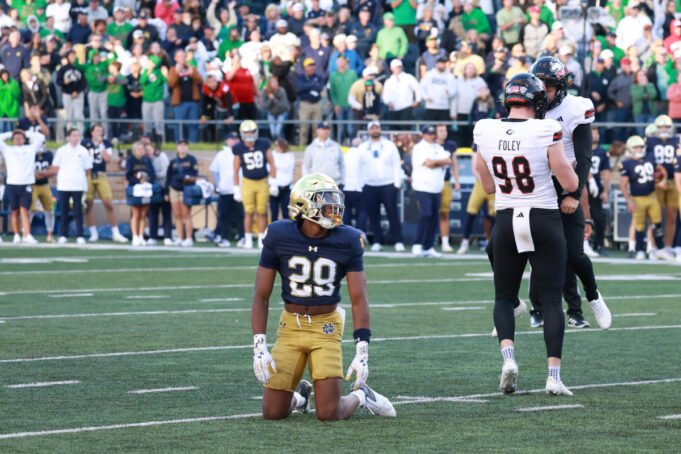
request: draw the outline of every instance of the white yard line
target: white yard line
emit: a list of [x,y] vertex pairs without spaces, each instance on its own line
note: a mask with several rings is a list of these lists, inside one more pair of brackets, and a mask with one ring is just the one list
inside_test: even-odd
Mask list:
[[78,384],[81,382],[77,380],[69,380],[65,381],[41,382],[21,384],[6,385],[5,388],[15,389],[28,388],[47,387],[52,386],[67,385]]
[[535,412],[551,410],[575,409],[580,408],[584,408],[584,406],[580,404],[566,404],[562,405],[553,405],[547,406],[529,407],[519,408],[515,411],[522,412]]
[[681,414],[674,414],[670,415],[658,416],[658,419],[665,420],[674,420],[681,419]]
[[[243,349],[252,349],[252,344],[246,345],[233,345],[198,347],[181,348],[141,351],[115,352],[69,355],[52,356],[25,358],[4,359],[0,360],[0,364],[11,363],[23,363],[45,361],[53,361],[98,358],[105,358],[131,356],[150,355],[173,353],[183,353]],[[414,336],[409,336],[378,338],[372,338],[372,342],[387,342],[421,340],[448,339],[484,337],[490,338],[489,332],[484,333],[453,334]],[[671,329],[681,329],[681,325],[658,325],[654,326],[645,326],[614,328],[609,329],[608,332],[625,331],[656,330]],[[517,335],[541,335],[544,333],[540,330],[522,331],[514,333]],[[587,333],[598,333],[602,330],[572,330],[566,331],[566,334]],[[355,343],[354,339],[345,339],[342,343]]]
[[233,297],[229,298],[210,298],[198,300],[201,302],[206,302],[204,303],[211,302],[225,302],[240,301],[244,300],[244,298],[240,298]]
[[55,294],[49,294],[48,297],[53,298],[65,298],[86,297],[92,297],[94,294],[90,292],[85,292],[87,293],[77,293]]
[[143,389],[128,391],[129,394],[144,394],[155,393],[176,392],[187,391],[199,389],[197,386],[189,386],[185,387],[171,387],[151,389]]
[[441,308],[441,310],[448,311],[468,311],[481,310],[484,308],[482,307],[443,307],[445,308]]
[[656,316],[657,314],[658,313],[650,312],[641,312],[639,313],[616,313],[611,315],[614,317],[647,317]]
[[235,312],[246,312],[252,310],[249,308],[224,308],[222,309],[200,309],[178,310],[154,311],[141,311],[119,312],[97,313],[62,314],[29,315],[25,316],[9,317],[2,317],[3,321],[12,320],[28,320],[51,319],[82,318],[105,317],[134,316],[149,316],[162,315],[191,314],[212,313]]
[[[229,415],[177,419],[96,426],[88,426],[82,427],[40,431],[31,431],[0,434],[0,440],[7,439],[14,439],[67,434],[74,434],[90,432],[171,425],[253,418],[259,418],[263,415],[259,413],[249,413]],[[411,398],[412,400],[394,401],[393,405],[418,404],[440,402],[470,402],[488,397],[502,397],[502,393],[491,393],[487,394],[477,394],[465,396],[423,398]],[[577,386],[571,386],[571,389],[590,389],[626,386],[635,386],[679,382],[681,378],[611,383],[592,384]],[[545,392],[544,389],[519,392],[518,394],[527,394]],[[681,415],[669,415],[680,417]]]
[[137,300],[156,299],[165,299],[170,298],[166,295],[132,295],[130,296],[126,296],[125,299],[130,300]]

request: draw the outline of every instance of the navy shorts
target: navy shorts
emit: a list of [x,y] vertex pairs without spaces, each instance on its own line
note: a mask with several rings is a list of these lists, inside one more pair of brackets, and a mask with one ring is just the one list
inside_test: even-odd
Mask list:
[[9,185],[8,183],[7,188],[10,208],[12,211],[17,210],[21,207],[21,208],[30,209],[32,202],[32,185]]

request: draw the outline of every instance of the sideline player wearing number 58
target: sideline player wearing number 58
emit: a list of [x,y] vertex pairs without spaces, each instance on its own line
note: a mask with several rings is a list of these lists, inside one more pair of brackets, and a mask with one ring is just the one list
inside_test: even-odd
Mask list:
[[514,309],[523,275],[528,259],[532,267],[531,280],[536,283],[538,298],[544,309],[544,335],[547,351],[549,373],[546,383],[546,393],[573,395],[560,380],[560,369],[565,323],[561,305],[566,263],[566,242],[555,190],[551,177],[552,172],[565,190],[574,191],[578,188],[578,178],[563,151],[561,126],[557,121],[543,118],[547,102],[546,90],[542,81],[532,74],[522,73],[511,78],[505,88],[505,105],[509,111],[509,118],[498,120],[487,119],[477,122],[474,131],[474,139],[479,151],[478,170],[486,193],[495,193],[496,221],[492,236],[492,260],[495,290],[494,320],[504,362],[500,382],[500,391],[512,394],[517,388],[518,366],[516,362],[514,345],[515,323]]
[[[301,379],[307,364],[314,384],[316,413],[319,420],[339,420],[349,418],[360,406],[379,416],[396,416],[395,411],[390,401],[367,386],[368,369],[369,315],[363,260],[364,245],[361,231],[342,225],[345,198],[333,179],[323,174],[309,174],[300,179],[291,191],[289,209],[290,219],[273,222],[267,230],[257,271],[252,309],[252,325],[254,336],[254,371],[257,378],[265,386],[263,398],[263,418],[268,419],[284,419],[293,411],[307,411],[311,385]],[[345,322],[345,311],[338,306],[340,285],[346,275],[352,310],[356,354],[346,374],[346,381],[356,374],[353,390],[348,396],[341,396],[343,372],[341,344]],[[277,338],[270,355],[265,342],[269,302],[277,272],[281,275],[284,309],[279,320]]]

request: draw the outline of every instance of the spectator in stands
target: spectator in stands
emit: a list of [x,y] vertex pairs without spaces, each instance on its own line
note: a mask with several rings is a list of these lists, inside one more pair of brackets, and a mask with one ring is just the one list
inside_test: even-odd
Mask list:
[[671,23],[669,29],[669,36],[664,39],[664,46],[667,52],[671,58],[675,59],[681,58],[681,20],[675,18]]
[[[83,72],[88,88],[88,92],[87,96],[89,111],[89,119],[91,123],[98,122],[102,120],[106,131],[108,106],[107,101],[107,89],[108,65],[107,60],[102,58],[99,50],[94,49],[90,54],[90,58],[86,61],[76,61],[76,67]],[[93,36],[91,41],[100,40],[100,36]]]
[[119,5],[114,8],[114,19],[107,26],[107,35],[111,36],[123,43],[127,43],[128,36],[133,32],[133,26],[127,19],[125,13],[125,7]]
[[607,89],[610,81],[607,75],[604,71],[605,67],[603,58],[597,58],[586,85],[590,90],[589,97],[593,102],[595,109],[595,122],[605,122],[607,114],[606,110],[608,106],[608,100]]
[[12,30],[9,34],[7,42],[0,50],[0,59],[5,68],[10,74],[12,78],[18,79],[20,70],[28,67],[30,63],[30,52],[21,42],[21,33],[17,30]]
[[172,228],[171,207],[167,185],[167,171],[170,163],[167,154],[159,148],[158,150],[150,143],[148,137],[143,137],[140,141],[144,146],[146,155],[151,161],[156,178],[156,182],[161,188],[163,198],[160,203],[152,203],[148,212],[149,222],[149,239],[146,243],[151,246],[156,245],[158,240],[159,213],[163,214],[163,229],[164,245],[169,246],[173,246],[172,235]]
[[[415,119],[414,114],[414,110],[419,104],[421,100],[421,91],[417,80],[410,74],[403,72],[403,65],[401,60],[396,58],[391,61],[390,66],[392,74],[386,81],[382,96],[383,103],[388,107],[388,116],[389,120],[394,121],[411,122]],[[394,129],[403,130],[407,130],[412,129],[412,125],[404,123],[398,125],[394,125]]]
[[426,48],[426,41],[430,36],[434,36],[437,40],[438,29],[439,29],[437,22],[433,19],[433,10],[430,5],[426,5],[422,10],[422,16],[417,23],[414,31],[415,37],[418,43],[419,53],[425,52]]
[[432,126],[426,126],[421,129],[422,139],[412,148],[412,159],[413,171],[411,175],[411,184],[418,202],[420,214],[417,230],[416,238],[412,247],[412,253],[417,256],[432,257],[442,257],[434,248],[435,232],[439,222],[440,196],[445,182],[444,178],[446,171],[451,166],[451,156],[441,145],[436,142],[436,128]]
[[369,66],[364,69],[362,74],[362,78],[353,83],[348,94],[348,102],[352,110],[352,115],[354,120],[365,120],[378,119],[380,112],[380,100],[383,88],[381,83],[375,80],[377,73],[376,67]]
[[262,94],[262,99],[263,109],[265,110],[269,124],[270,135],[272,139],[279,139],[284,138],[284,123],[288,118],[290,107],[286,92],[283,87],[280,86],[279,81],[275,76],[268,79]]
[[637,135],[644,136],[644,131],[647,125],[653,122],[658,113],[656,104],[657,92],[654,85],[650,83],[644,70],[638,70],[635,74],[635,83],[631,85],[631,91],[632,111],[634,122],[646,124],[636,127]]
[[142,33],[137,35],[144,38],[145,43],[155,42],[159,41],[159,33],[155,26],[149,23],[149,15],[147,11],[143,10],[138,14],[138,20],[137,24],[129,35],[127,43],[127,48],[130,48],[135,37],[135,32],[140,31]]
[[[0,71],[0,119],[14,119],[19,117],[21,104],[20,103],[22,91],[18,83],[15,79],[11,78],[8,71],[4,69]],[[7,132],[12,130],[12,121],[0,121],[0,132]]]
[[574,57],[574,48],[569,45],[563,45],[559,50],[558,57],[566,66],[569,72],[573,74],[574,78],[573,82],[573,86],[580,90],[584,79],[584,74],[582,66]]
[[[629,122],[633,120],[632,107],[631,88],[633,84],[633,75],[631,69],[631,61],[626,57],[621,60],[621,72],[613,79],[608,88],[608,98],[615,106],[610,111],[610,115],[609,120],[615,122]],[[629,137],[629,130],[625,127],[619,126],[613,130],[613,139],[623,141]]]
[[450,110],[451,104],[455,99],[457,95],[457,82],[453,74],[447,70],[447,59],[445,55],[438,57],[435,68],[427,72],[420,83],[421,92],[425,101],[425,114],[424,119],[429,122],[447,122],[451,120]]
[[299,57],[297,66],[299,74],[300,73],[304,72],[303,63],[306,59],[310,58],[314,60],[316,65],[316,73],[325,80],[327,80],[329,63],[332,51],[329,49],[321,45],[320,31],[316,28],[312,28],[309,33],[309,44],[303,48]]
[[330,139],[330,123],[323,121],[317,124],[316,134],[316,138],[306,147],[303,161],[302,174],[306,175],[314,173],[321,173],[326,175],[333,179],[337,184],[342,185],[344,180],[343,151],[338,143]]
[[289,31],[295,35],[299,36],[303,34],[303,28],[305,21],[304,14],[305,6],[301,3],[294,3],[291,9],[292,13],[286,19],[288,26]]
[[141,73],[139,82],[142,89],[142,117],[144,121],[144,128],[145,132],[150,132],[154,131],[155,134],[165,138],[165,132],[163,123],[164,115],[164,94],[168,76],[168,70],[166,66],[161,66],[161,60],[157,55],[152,55],[147,60],[146,66]]
[[476,7],[473,0],[464,0],[463,5],[463,13],[461,16],[461,20],[464,31],[475,30],[482,41],[488,41],[492,34],[490,25],[486,15],[479,7]]
[[288,206],[290,199],[290,191],[294,181],[295,161],[295,155],[289,151],[289,147],[288,142],[284,139],[279,139],[274,142],[272,155],[276,172],[276,178],[274,178],[274,183],[279,189],[277,196],[270,195],[270,213],[272,222],[278,219],[289,219]]
[[324,18],[325,18],[324,23],[321,28],[322,33],[326,33],[331,37],[335,37],[336,35],[344,33],[345,26],[339,22],[337,16],[336,12],[332,9],[326,11]]
[[[14,233],[14,243],[37,244],[31,233],[29,218],[29,211],[32,201],[32,185],[36,182],[35,167],[34,163],[36,154],[42,149],[45,139],[42,134],[29,131],[25,132],[16,128],[13,132],[7,132],[0,134],[0,153],[4,158],[7,172],[6,185],[11,213],[11,222]],[[6,141],[11,138],[13,145],[7,145]],[[30,143],[25,143],[28,137]]]
[[357,51],[363,59],[367,59],[372,44],[376,41],[378,30],[375,24],[371,20],[371,8],[366,4],[359,6],[358,19],[350,24],[348,31],[349,34],[357,37]]
[[54,2],[47,5],[45,12],[45,16],[54,18],[55,26],[61,33],[66,34],[68,33],[71,27],[71,19],[70,14],[71,4],[63,0],[55,0]]
[[365,68],[373,67],[377,71],[377,75],[385,73],[387,71],[386,60],[380,56],[380,50],[377,44],[373,44],[369,51],[369,55],[365,61]]
[[[146,154],[144,144],[137,142],[133,144],[131,155],[128,157],[126,165],[126,179],[129,186],[144,185],[152,185],[155,181],[155,174],[153,165],[150,159]],[[143,236],[147,217],[147,213],[149,209],[149,204],[135,205],[131,207],[131,217],[130,224],[132,236],[132,246],[144,246],[146,243]]]
[[243,237],[243,220],[242,205],[234,200],[234,183],[233,166],[234,156],[231,148],[238,142],[238,135],[235,133],[230,133],[227,138],[221,151],[217,153],[210,166],[210,171],[212,175],[216,191],[219,195],[218,203],[219,233],[219,237],[217,243],[219,247],[231,247],[230,239],[234,239],[232,235],[232,225],[236,225],[239,237]]
[[[332,103],[336,120],[345,121],[352,121],[352,111],[348,99],[351,87],[358,78],[357,73],[352,69],[348,68],[348,61],[344,55],[339,55],[336,61],[336,70],[331,73],[329,83],[329,98]],[[348,143],[354,136],[354,125],[347,123],[338,125],[338,133],[337,137],[342,141],[347,138]]]
[[465,67],[471,62],[475,67],[477,74],[483,74],[485,71],[485,63],[481,56],[475,53],[471,43],[467,41],[462,41],[460,49],[457,56],[457,60],[454,69],[454,75],[459,79],[463,76]]
[[236,119],[243,120],[257,118],[257,110],[255,104],[255,84],[254,79],[249,70],[241,65],[241,58],[236,51],[231,58],[231,68],[225,75],[225,80],[229,83],[234,103],[239,105],[236,114]]
[[[410,41],[414,39],[414,29],[416,22],[416,8],[418,4],[416,0],[393,0],[389,3],[392,9],[392,14],[394,14],[394,21],[395,25],[402,28],[405,32]],[[403,56],[397,56],[401,58]]]
[[127,118],[126,108],[126,99],[125,86],[127,83],[127,78],[119,73],[122,67],[121,63],[117,61],[113,61],[108,64],[107,69],[108,73],[106,81],[107,85],[107,117],[113,120],[110,124],[109,131],[110,133],[109,137],[119,138],[124,127],[124,125],[114,120],[123,119]]
[[97,20],[102,20],[106,21],[108,17],[108,13],[106,9],[99,4],[99,0],[90,0],[89,5],[87,12],[88,23],[92,26]]
[[[186,53],[182,50],[177,50],[174,56],[175,65],[171,67],[168,73],[168,84],[171,94],[171,102],[176,120],[184,120],[195,121],[199,120],[200,114],[200,107],[201,91],[200,86],[203,81],[201,76],[195,67],[187,62]],[[190,143],[196,143],[198,140],[198,124],[194,123],[187,124],[188,132],[187,136],[185,136],[181,123],[177,123],[175,136],[176,140],[187,137]]]
[[628,49],[630,45],[635,45],[638,49],[640,54],[645,49],[644,30],[644,25],[652,25],[652,23],[646,14],[642,12],[641,7],[637,4],[629,4],[625,9],[625,17],[618,23],[616,31],[616,46],[624,50]]
[[357,74],[361,73],[364,67],[363,61],[355,50],[351,50],[347,48],[347,41],[348,37],[344,34],[340,34],[335,36],[333,40],[334,50],[331,55],[329,62],[329,74],[335,72],[337,68],[336,65],[336,61],[341,54],[347,61],[348,68],[352,70]]
[[524,25],[527,21],[523,12],[518,6],[514,6],[513,0],[502,0],[503,8],[496,13],[496,21],[502,37],[506,43],[510,46],[520,41],[520,34]]
[[316,62],[309,58],[304,61],[304,73],[297,75],[295,84],[297,97],[300,101],[299,106],[299,120],[301,121],[298,144],[303,146],[308,143],[308,136],[311,124],[321,121],[322,117],[322,92],[324,89],[324,84],[323,80],[316,72]]
[[268,39],[272,50],[273,57],[280,57],[283,61],[288,62],[293,61],[293,56],[294,48],[300,44],[300,39],[294,34],[289,31],[287,22],[283,18],[276,21],[276,33]]
[[83,214],[82,199],[83,193],[88,189],[87,177],[92,167],[92,161],[87,149],[80,144],[81,136],[79,129],[71,128],[67,133],[67,143],[57,150],[51,167],[43,173],[39,173],[39,178],[57,175],[57,186],[60,209],[60,236],[58,240],[58,244],[66,244],[69,233],[69,211],[72,206],[76,227],[76,242],[80,245],[86,244],[83,235]]
[[455,104],[456,109],[455,111],[457,120],[465,123],[459,125],[456,142],[463,147],[469,147],[472,143],[472,131],[470,126],[468,125],[473,105],[481,88],[488,86],[485,82],[477,73],[476,66],[472,63],[468,63],[464,69],[463,77],[458,79],[457,90],[457,101]]
[[320,0],[311,0],[311,6],[305,16],[307,24],[308,22],[316,26],[320,26],[323,24],[325,11],[321,8],[320,4]]
[[174,244],[177,246],[188,247],[193,246],[193,231],[191,213],[191,206],[185,205],[183,195],[184,187],[195,183],[198,175],[198,161],[194,156],[188,153],[188,143],[186,139],[180,139],[177,144],[177,155],[175,159],[170,162],[167,173],[166,184],[172,209],[172,214],[175,224],[177,238]]
[[681,72],[679,72],[677,76],[677,81],[669,86],[667,91],[667,95],[669,102],[668,110],[668,114],[672,119],[677,121],[681,120]]
[[373,237],[371,251],[376,252],[381,250],[384,237],[381,226],[381,217],[380,210],[381,204],[384,206],[390,226],[390,235],[395,244],[395,251],[401,252],[405,250],[402,240],[402,228],[399,216],[397,201],[402,182],[402,172],[400,155],[396,146],[393,142],[382,136],[380,123],[376,120],[371,120],[368,125],[369,139],[359,146],[360,154],[360,166],[362,170],[362,195],[370,222]]
[[425,50],[420,56],[419,67],[419,78],[422,78],[426,72],[430,71],[435,68],[437,59],[444,57],[447,57],[446,51],[438,46],[438,41],[437,36],[431,35],[426,39]]
[[541,20],[541,7],[534,5],[529,8],[530,20],[523,28],[523,44],[528,55],[534,58],[538,56],[541,50],[541,45],[545,38],[549,34],[549,29],[547,24]]
[[66,118],[70,120],[67,124],[67,128],[77,127],[80,133],[83,128],[83,122],[73,122],[72,119],[83,119],[84,115],[84,93],[87,87],[83,72],[75,66],[76,58],[76,53],[70,50],[62,61],[62,65],[57,74],[56,79],[56,83],[61,87],[62,93],[62,100],[65,112]]
[[[402,59],[406,54],[408,49],[409,41],[404,29],[395,26],[395,18],[392,12],[386,12],[383,16],[384,27],[377,33],[376,44],[378,46],[380,58],[389,61],[395,58]],[[413,0],[397,0],[404,3],[408,3]]]
[[230,88],[227,82],[222,80],[222,73],[218,71],[213,71],[207,74],[205,81],[201,89],[201,121],[204,122],[208,120],[221,120],[224,125],[213,125],[209,126],[211,140],[220,140],[223,135],[224,127],[233,123],[234,119],[232,108],[233,103]]

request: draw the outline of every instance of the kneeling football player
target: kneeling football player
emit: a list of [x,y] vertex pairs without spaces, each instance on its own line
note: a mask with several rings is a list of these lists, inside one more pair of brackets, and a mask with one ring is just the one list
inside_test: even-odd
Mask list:
[[[390,401],[367,386],[368,369],[369,317],[365,275],[363,269],[363,241],[361,232],[349,226],[341,225],[344,208],[343,194],[332,179],[322,174],[311,174],[299,179],[291,192],[289,208],[290,220],[275,221],[267,229],[256,277],[252,314],[252,326],[254,334],[254,371],[257,378],[265,386],[263,400],[263,418],[268,419],[283,419],[294,410],[306,412],[312,385],[301,379],[307,364],[314,384],[316,413],[319,420],[339,420],[349,418],[358,407],[364,407],[374,415],[395,416],[395,411]],[[345,321],[345,311],[338,306],[340,285],[345,275],[352,306],[356,354],[345,378],[350,379],[354,371],[356,378],[352,392],[346,396],[341,396],[343,374],[341,345]],[[277,272],[281,275],[284,309],[279,320],[277,338],[270,355],[266,343],[266,331],[269,302]]]

